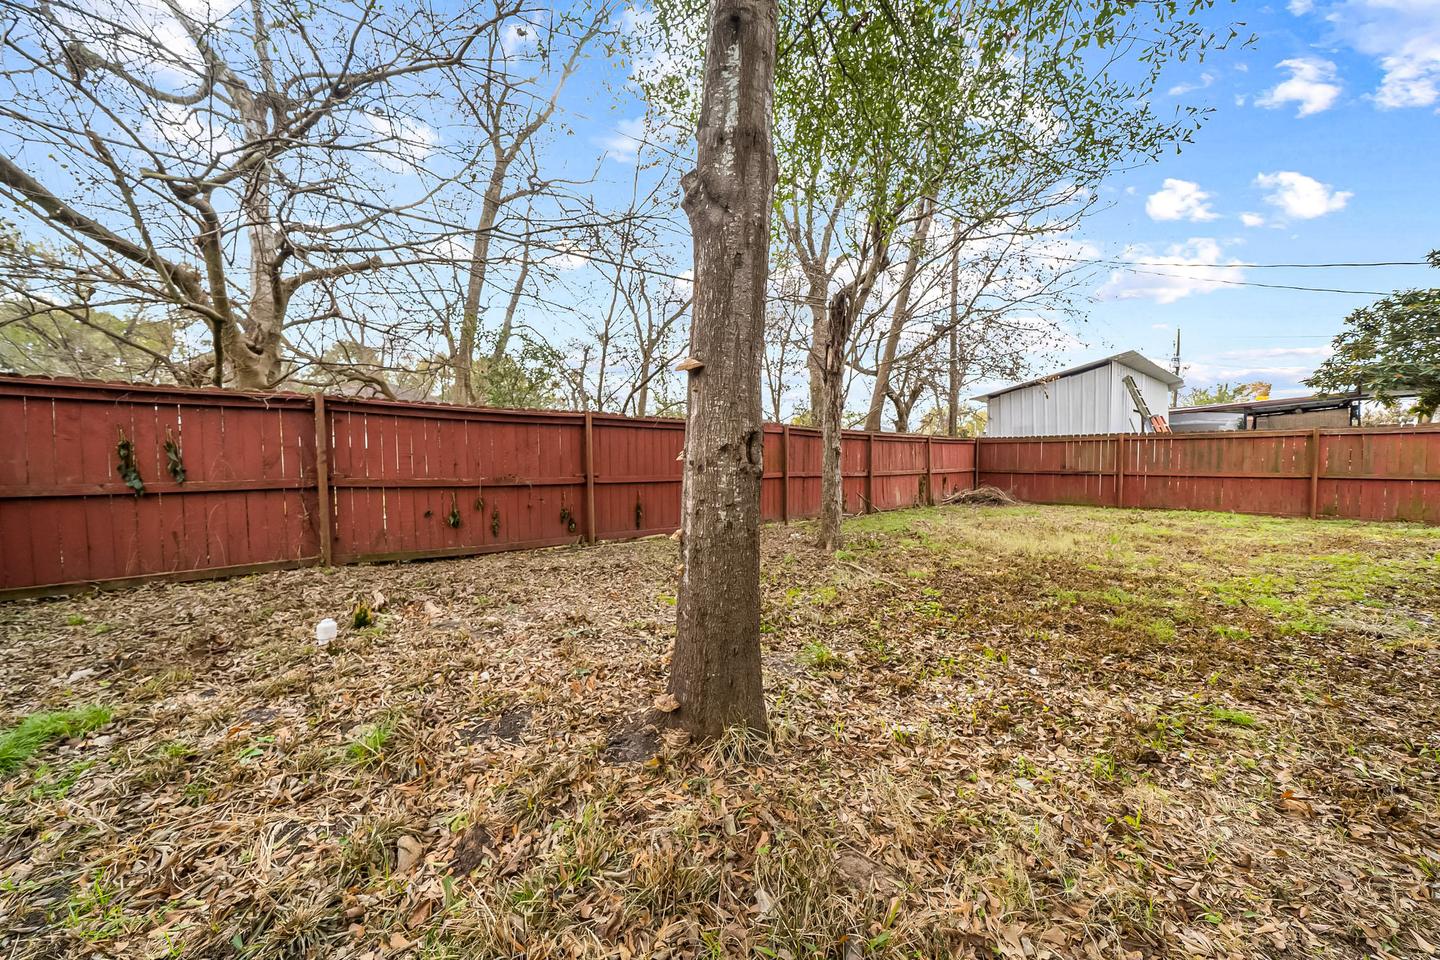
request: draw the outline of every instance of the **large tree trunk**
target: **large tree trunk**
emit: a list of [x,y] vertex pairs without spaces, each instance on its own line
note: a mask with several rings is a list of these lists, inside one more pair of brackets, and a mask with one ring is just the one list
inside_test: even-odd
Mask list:
[[771,135],[777,0],[714,0],[708,34],[696,169],[683,178],[684,206],[692,227],[695,275],[691,354],[705,366],[690,371],[682,505],[682,570],[677,606],[677,632],[669,689],[680,705],[669,720],[702,740],[717,737],[729,726],[766,728],[760,656],[760,485],[762,469],[761,377],[771,204],[776,174]]
[[915,278],[924,255],[935,206],[934,198],[922,197],[920,203],[920,218],[909,246],[909,255],[902,276],[892,314],[891,324],[884,343],[882,355],[876,369],[876,375],[864,429],[872,433],[881,430],[884,403],[890,388],[890,379],[902,334],[906,325],[910,322],[910,300]]
[[809,283],[808,298],[812,316],[810,349],[807,355],[807,368],[809,375],[810,409],[811,423],[818,424],[821,418],[821,410],[824,400],[823,344],[827,341],[827,283]]
[[249,230],[250,264],[250,287],[248,307],[243,324],[244,333],[227,352],[233,368],[236,387],[242,389],[274,389],[281,376],[281,350],[287,301],[275,271],[281,239],[273,225],[269,201],[270,177],[267,170],[257,177],[250,191],[250,199],[242,205],[252,225]]

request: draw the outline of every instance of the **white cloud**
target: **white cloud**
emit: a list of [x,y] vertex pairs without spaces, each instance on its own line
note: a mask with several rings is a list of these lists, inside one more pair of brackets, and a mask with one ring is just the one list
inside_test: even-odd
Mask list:
[[362,110],[362,116],[377,137],[371,144],[374,151],[373,159],[384,168],[398,172],[407,172],[423,165],[431,154],[440,145],[440,136],[436,130],[417,118],[394,115],[382,115]]
[[1252,212],[1242,212],[1239,216],[1242,223],[1245,227],[1253,228],[1262,226],[1266,223],[1264,217],[1260,214]]
[[214,156],[235,151],[239,146],[239,142],[231,136],[221,118],[213,112],[200,112],[188,107],[167,103],[161,103],[149,125],[156,138],[172,146],[183,147],[188,156],[191,150],[198,149],[203,155]]
[[1341,92],[1341,86],[1336,82],[1336,68],[1333,62],[1319,58],[1304,57],[1282,60],[1277,66],[1290,72],[1291,77],[1255,99],[1256,106],[1268,108],[1278,108],[1292,102],[1299,104],[1297,116],[1302,117],[1319,113],[1331,107]]
[[1159,221],[1187,220],[1197,222],[1217,219],[1218,215],[1209,206],[1210,194],[1200,189],[1198,183],[1167,177],[1163,182],[1161,190],[1148,196],[1146,203],[1146,212],[1153,219]]
[[1294,171],[1280,171],[1272,173],[1260,173],[1253,181],[1258,188],[1273,190],[1265,196],[1266,202],[1278,208],[1288,216],[1297,219],[1312,219],[1343,209],[1354,193],[1347,191],[1336,191],[1329,185]]
[[1215,77],[1212,73],[1202,72],[1196,82],[1182,82],[1171,87],[1168,91],[1169,96],[1180,96],[1198,90],[1208,88],[1213,84]]
[[542,251],[544,255],[537,258],[538,262],[543,263],[552,269],[560,271],[572,271],[587,267],[591,262],[589,252],[581,242],[562,238],[551,244],[552,250]]
[[1282,347],[1232,350],[1201,355],[1186,363],[1185,374],[1188,387],[1212,386],[1221,383],[1240,384],[1261,381],[1272,383],[1271,396],[1298,395],[1313,392],[1300,382],[1313,374],[1315,370],[1332,351],[1330,346]]
[[1120,257],[1134,265],[1134,269],[1115,269],[1097,292],[1097,298],[1113,300],[1148,299],[1163,304],[1170,304],[1193,294],[1210,293],[1225,287],[1226,283],[1243,280],[1244,273],[1235,259],[1223,257],[1220,243],[1212,238],[1192,238],[1184,243],[1168,246],[1163,254],[1156,255],[1143,245],[1128,246]]
[[598,140],[600,144],[605,150],[608,158],[627,165],[635,163],[643,140],[647,137],[645,118],[641,117],[622,120],[614,131]]
[[[1382,74],[1379,84],[1367,97],[1380,109],[1430,107],[1440,102],[1440,3],[1435,0],[1344,0],[1328,4],[1319,13],[1330,29],[1326,44],[1347,46],[1374,59]],[[1315,5],[1307,0],[1294,0],[1293,4],[1311,8]]]
[[535,25],[523,21],[519,23],[507,22],[501,32],[500,45],[504,59],[517,59],[525,56],[538,47],[538,31]]
[[1313,8],[1313,4],[1312,0],[1288,0],[1287,9],[1292,15],[1301,16],[1310,12]]
[[[1440,29],[1430,35],[1413,37],[1405,43],[1393,54],[1382,58],[1380,63],[1385,72],[1380,85],[1373,95],[1374,102],[1382,109],[1430,106],[1440,99]],[[1440,20],[1440,9],[1435,14]]]

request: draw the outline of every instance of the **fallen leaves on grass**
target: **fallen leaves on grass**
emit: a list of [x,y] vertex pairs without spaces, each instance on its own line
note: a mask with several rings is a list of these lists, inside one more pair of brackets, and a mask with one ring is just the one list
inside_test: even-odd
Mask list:
[[[116,712],[104,735],[44,741],[0,787],[0,948],[14,957],[714,957],[1423,957],[1440,938],[1440,658],[1435,641],[1440,538],[1421,528],[1019,506],[879,515],[850,522],[845,556],[815,553],[808,530],[766,529],[764,658],[772,736],[699,745],[634,716],[635,704],[672,705],[664,689],[674,622],[674,544],[660,541],[406,565],[301,571],[0,607],[0,691],[8,721],[103,701]],[[310,631],[323,616],[343,621],[336,640],[320,648]],[[348,615],[360,597],[377,617],[358,630]]]

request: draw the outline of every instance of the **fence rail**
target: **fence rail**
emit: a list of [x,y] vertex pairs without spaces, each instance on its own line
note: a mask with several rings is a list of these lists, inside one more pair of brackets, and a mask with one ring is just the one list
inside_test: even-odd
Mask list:
[[[291,394],[258,394],[0,376],[0,599],[63,592],[86,586],[219,576],[290,566],[465,555],[669,533],[679,525],[683,421],[574,412],[518,411]],[[982,482],[997,485],[1028,501],[1440,522],[1440,429],[1403,428],[1150,436],[964,439],[846,431],[841,445],[846,511],[857,513],[929,503]],[[787,521],[816,515],[820,504],[821,442],[815,429],[766,424],[761,505],[764,520]],[[126,482],[138,476],[138,494]]]

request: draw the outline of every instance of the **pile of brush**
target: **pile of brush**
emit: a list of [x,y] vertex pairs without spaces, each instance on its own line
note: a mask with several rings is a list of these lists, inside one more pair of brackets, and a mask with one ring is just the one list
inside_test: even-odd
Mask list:
[[1021,502],[1002,489],[987,484],[980,487],[956,492],[944,498],[944,504],[957,504],[987,506],[1005,506],[1016,505]]

